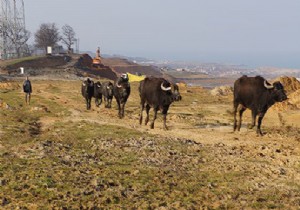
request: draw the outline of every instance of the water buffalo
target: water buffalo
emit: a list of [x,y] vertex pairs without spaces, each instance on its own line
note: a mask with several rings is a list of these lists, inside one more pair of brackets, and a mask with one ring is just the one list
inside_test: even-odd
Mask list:
[[[234,84],[234,98],[233,102],[234,106],[234,124],[233,128],[235,132],[236,128],[239,132],[241,125],[242,119],[242,115],[246,108],[250,109],[252,112],[252,123],[250,128],[254,128],[256,121],[256,117],[258,114],[258,118],[257,133],[259,135],[263,135],[261,129],[261,123],[263,118],[267,111],[273,104],[277,102],[281,102],[287,99],[283,86],[280,82],[274,82],[272,85],[266,81],[263,77],[259,76],[253,77],[242,76],[242,77],[236,80]],[[239,110],[239,121],[237,125],[236,114]]]
[[141,107],[140,118],[140,124],[142,124],[143,116],[143,111],[146,105],[146,113],[147,115],[145,121],[145,125],[147,125],[149,118],[149,111],[151,107],[154,109],[154,114],[153,119],[149,128],[153,129],[155,120],[156,119],[158,110],[161,110],[163,117],[163,127],[166,131],[168,129],[166,125],[166,118],[169,107],[172,102],[176,101],[181,100],[181,96],[179,92],[179,88],[176,84],[174,88],[174,92],[172,92],[172,87],[171,83],[163,78],[147,77],[142,81],[140,82],[139,91],[141,101],[140,103]]
[[108,82],[104,82],[102,86],[102,93],[105,103],[105,108],[111,108],[111,105],[113,97],[113,83],[109,81]]
[[86,101],[86,105],[88,111],[91,107],[91,98],[93,97],[94,93],[94,82],[88,78],[87,80],[83,81],[81,90],[82,94],[82,95],[85,99]]
[[127,74],[123,74],[122,76],[115,81],[114,86],[114,95],[117,102],[118,108],[118,114],[119,118],[123,118],[124,116],[124,111],[125,105],[130,94],[130,92],[131,90],[129,81],[128,76]]
[[98,108],[101,105],[102,101],[102,84],[98,81],[99,82],[95,82],[94,85],[94,92],[93,96],[95,99],[95,103]]

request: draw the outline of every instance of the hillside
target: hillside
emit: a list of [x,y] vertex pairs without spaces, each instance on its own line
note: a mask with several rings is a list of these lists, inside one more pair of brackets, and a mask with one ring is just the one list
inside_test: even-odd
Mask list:
[[65,78],[67,79],[71,77],[75,79],[74,75],[75,76],[80,77],[93,77],[104,78],[112,80],[115,80],[119,74],[128,72],[134,74],[139,74],[143,75],[160,77],[164,77],[173,82],[177,82],[178,80],[171,76],[161,73],[157,67],[151,66],[144,66],[136,64],[125,59],[117,58],[101,58],[102,64],[98,66],[93,66],[92,62],[92,58],[87,54],[80,55],[75,55],[69,56],[65,55],[59,56],[50,56],[32,57],[25,59],[19,59],[8,61],[0,61],[1,70],[2,74],[6,74],[14,77],[20,76],[20,67],[24,67],[26,75],[34,76],[55,77],[55,75],[59,78]]

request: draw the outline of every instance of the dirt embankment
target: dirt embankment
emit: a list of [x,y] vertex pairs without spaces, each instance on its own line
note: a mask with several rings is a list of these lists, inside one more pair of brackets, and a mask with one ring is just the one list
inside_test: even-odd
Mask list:
[[128,72],[128,73],[142,75],[159,77],[163,77],[167,79],[172,82],[180,82],[172,76],[171,76],[160,71],[160,69],[154,66],[143,66],[129,61],[125,59],[117,58],[101,58],[101,63],[97,65],[93,64],[93,58],[87,54],[83,54],[81,55],[75,55],[47,56],[39,57],[17,61],[11,61],[12,64],[9,64],[9,62],[3,63],[2,68],[1,68],[5,75],[16,76],[20,76],[20,67],[23,67],[25,70],[25,74],[31,76],[48,76],[51,78],[55,77],[68,79],[69,78],[75,78],[74,75],[78,77],[94,77],[100,79],[105,78],[111,80],[115,80],[120,74]]
[[285,90],[288,96],[288,100],[284,101],[285,102],[275,104],[273,108],[273,109],[280,110],[291,110],[300,109],[300,83],[295,77],[291,77],[283,76],[278,78],[277,78],[273,81],[280,81],[280,83],[284,86],[284,90]]

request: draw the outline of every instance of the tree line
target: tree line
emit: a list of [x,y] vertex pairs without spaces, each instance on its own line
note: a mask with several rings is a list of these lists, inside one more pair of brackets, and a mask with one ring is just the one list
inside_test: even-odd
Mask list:
[[[76,34],[74,30],[70,25],[66,24],[61,28],[61,32],[55,23],[42,23],[39,28],[34,35],[34,47],[36,48],[45,50],[46,54],[48,46],[55,47],[59,46],[59,42],[66,46],[68,53],[70,53],[73,51],[72,46],[75,44],[76,40],[75,36]],[[11,44],[7,50],[14,52],[16,57],[21,57],[22,55],[26,55],[31,54],[27,43],[31,35],[30,31],[23,28],[9,27],[0,27],[0,33],[2,33]]]
[[76,35],[74,30],[71,26],[67,24],[62,27],[62,36],[60,33],[58,28],[55,23],[43,23],[37,31],[34,36],[35,40],[35,45],[37,48],[44,49],[46,53],[47,51],[47,47],[49,46],[53,47],[57,46],[60,41],[65,45],[69,53],[72,52],[72,47],[74,44],[76,40],[75,35]]

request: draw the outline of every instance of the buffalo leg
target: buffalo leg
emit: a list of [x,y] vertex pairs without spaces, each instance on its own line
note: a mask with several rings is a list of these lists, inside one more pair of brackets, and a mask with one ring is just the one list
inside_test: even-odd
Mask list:
[[88,103],[88,99],[86,97],[86,107],[87,111],[89,108]]
[[166,118],[167,114],[163,114],[163,128],[164,130],[168,130],[168,128],[166,124]]
[[140,125],[142,124],[143,116],[144,106],[144,102],[141,102],[141,106],[140,117],[139,121]]
[[240,131],[241,126],[242,122],[242,117],[243,113],[246,109],[246,107],[245,109],[242,105],[239,110],[239,121],[237,126],[237,130]]
[[96,107],[99,107],[99,103],[98,98],[95,98],[95,103]]
[[101,104],[102,102],[102,99],[100,98],[95,98],[95,104],[98,108]]
[[263,117],[264,117],[265,113],[260,113],[258,118],[257,133],[259,135],[263,136],[261,129],[261,125]]
[[162,110],[163,118],[163,128],[164,130],[168,130],[168,128],[166,124],[166,119],[167,113],[169,106],[165,106],[164,108],[163,106],[163,112]]
[[233,130],[235,131],[237,127],[237,122],[236,117],[238,105],[238,103],[234,103],[234,112],[233,113],[234,117],[234,121]]
[[154,129],[154,123],[157,117],[158,108],[154,108],[154,114],[153,119],[150,126],[151,129]]
[[120,101],[117,100],[118,111],[118,115],[120,119],[121,117],[121,108]]
[[257,114],[255,110],[254,112],[252,109],[252,122],[250,126],[249,125],[249,129],[251,129],[255,126],[256,122],[256,118]]
[[105,108],[107,108],[107,98],[105,96],[104,99]]
[[91,97],[90,99],[89,97],[88,102],[89,109],[91,109]]
[[86,98],[86,107],[88,111],[90,109],[89,100],[90,99]]
[[125,103],[122,103],[121,106],[121,118],[125,117],[124,116]]
[[111,108],[112,99],[108,99],[108,108]]
[[149,107],[151,106],[147,104],[146,107],[146,115],[145,124],[146,126],[149,120],[149,112],[151,107]]

